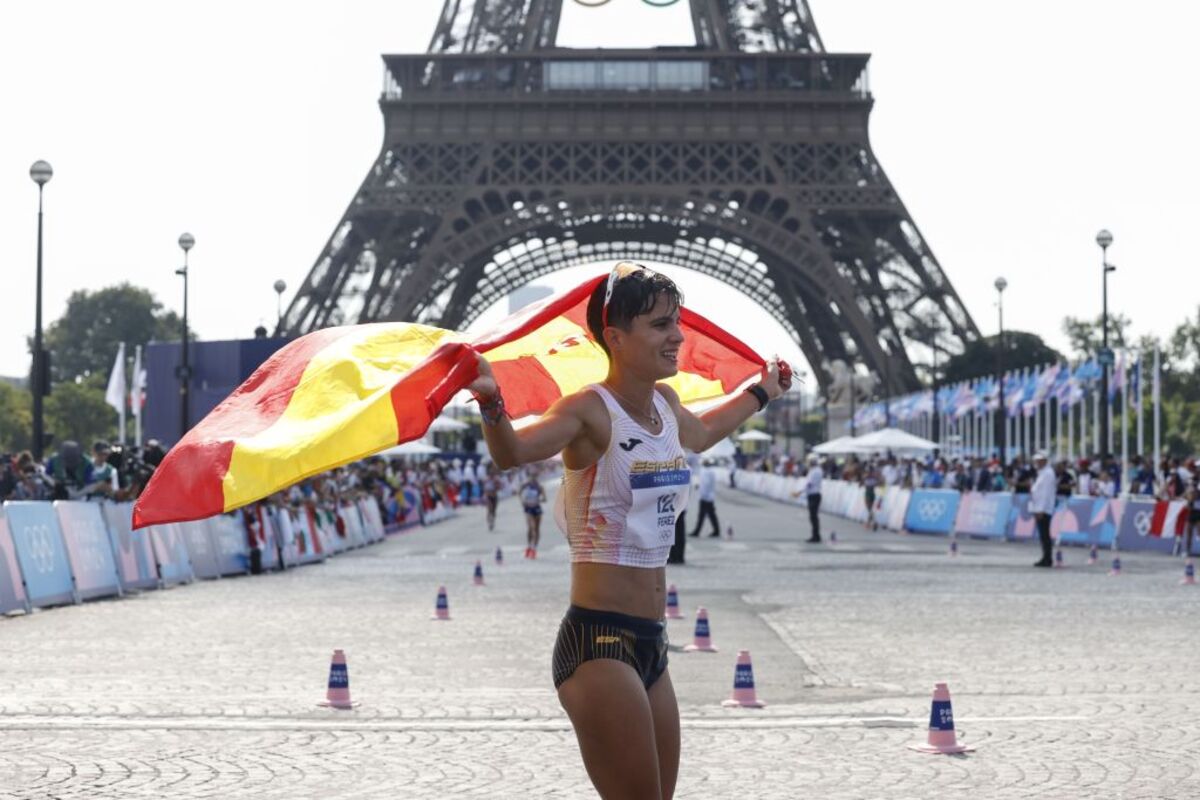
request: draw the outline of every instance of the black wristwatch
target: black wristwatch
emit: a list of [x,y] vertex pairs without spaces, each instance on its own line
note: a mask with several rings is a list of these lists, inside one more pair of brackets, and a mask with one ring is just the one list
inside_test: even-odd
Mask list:
[[769,396],[763,387],[757,383],[746,388],[745,391],[753,396],[758,402],[760,411],[766,407],[769,401]]

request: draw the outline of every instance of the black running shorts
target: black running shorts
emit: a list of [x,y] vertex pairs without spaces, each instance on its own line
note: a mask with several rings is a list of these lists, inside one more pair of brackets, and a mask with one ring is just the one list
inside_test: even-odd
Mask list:
[[638,674],[646,689],[650,688],[667,668],[667,638],[665,622],[606,611],[591,610],[571,605],[561,623],[554,650],[552,664],[554,684],[556,689],[571,676],[582,663],[595,659],[605,658],[618,660],[630,665]]

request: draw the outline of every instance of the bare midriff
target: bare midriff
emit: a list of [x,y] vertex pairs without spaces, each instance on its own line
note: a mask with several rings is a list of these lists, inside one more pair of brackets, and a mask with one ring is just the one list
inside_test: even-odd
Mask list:
[[665,567],[647,568],[597,563],[577,562],[572,564],[572,573],[570,597],[572,604],[593,610],[610,611],[643,618],[658,620],[662,619],[665,611]]

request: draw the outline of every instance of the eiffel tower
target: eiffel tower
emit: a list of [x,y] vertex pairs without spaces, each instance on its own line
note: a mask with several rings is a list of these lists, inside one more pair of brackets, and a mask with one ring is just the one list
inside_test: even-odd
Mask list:
[[827,54],[806,0],[690,0],[696,46],[627,50],[568,49],[555,46],[563,0],[447,0],[426,54],[385,55],[385,86],[380,102],[386,125],[382,150],[283,318],[280,334],[295,335],[330,325],[405,319],[456,329],[467,326],[491,304],[541,275],[581,264],[619,259],[671,263],[711,275],[752,298],[794,337],[826,389],[837,360],[869,370],[887,395],[918,387],[917,367],[935,354],[955,354],[979,332],[874,155],[869,142],[868,54]]

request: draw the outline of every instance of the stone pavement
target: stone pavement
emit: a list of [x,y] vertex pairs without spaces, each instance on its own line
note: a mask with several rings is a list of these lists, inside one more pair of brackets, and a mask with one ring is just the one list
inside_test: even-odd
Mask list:
[[[858,525],[826,517],[839,543],[807,546],[801,510],[723,490],[717,505],[723,523],[735,526],[734,540],[689,539],[688,565],[668,570],[689,619],[671,622],[671,671],[679,694],[684,738],[679,798],[1200,797],[1200,671],[1196,659],[1200,587],[1181,587],[1179,559],[1124,554],[1122,577],[1084,564],[1086,552],[1068,549],[1066,570],[1033,570],[1031,546],[968,541],[949,559],[945,539],[869,532]],[[454,520],[316,565],[267,576],[221,580],[0,620],[0,798],[217,797],[294,798],[593,797],[572,734],[551,687],[549,654],[567,593],[567,549],[549,519],[539,560],[522,561],[523,519],[512,500],[502,503],[498,532],[486,533],[480,508],[466,509]],[[934,681],[949,682],[961,737],[979,749],[966,757],[933,757],[904,747],[923,738]],[[318,708],[333,647],[346,649],[356,711],[339,712]],[[751,649],[762,710],[725,710],[738,648]],[[683,654],[699,604],[708,607],[718,654]],[[438,584],[447,585],[453,622],[430,622]],[[470,585],[475,559],[483,559],[487,586]],[[505,566],[491,563],[496,544],[504,547]]]

